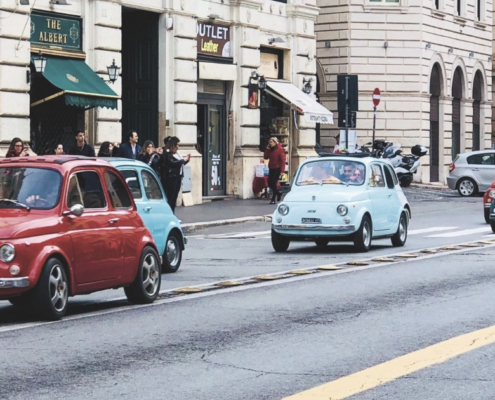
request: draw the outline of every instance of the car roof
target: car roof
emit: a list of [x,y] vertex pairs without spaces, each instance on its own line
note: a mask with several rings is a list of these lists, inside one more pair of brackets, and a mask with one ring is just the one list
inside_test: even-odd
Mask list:
[[304,163],[309,162],[320,160],[323,161],[337,161],[354,162],[358,162],[368,164],[372,162],[378,162],[388,164],[385,160],[371,156],[367,153],[337,154],[325,153],[317,157],[310,158],[304,161]]
[[495,150],[493,149],[487,149],[485,150],[478,150],[469,152],[459,153],[459,156],[463,156],[467,157],[471,155],[482,154],[491,153],[495,153]]
[[29,165],[40,167],[43,166],[50,166],[60,170],[69,170],[75,167],[86,166],[111,166],[108,162],[103,159],[95,157],[76,156],[70,155],[47,155],[43,156],[15,157],[0,159],[0,167],[23,164],[24,166]]

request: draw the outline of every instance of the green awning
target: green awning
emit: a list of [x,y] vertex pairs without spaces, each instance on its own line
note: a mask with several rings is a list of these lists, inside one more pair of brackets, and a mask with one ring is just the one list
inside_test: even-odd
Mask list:
[[53,85],[62,90],[58,95],[64,95],[66,104],[85,108],[102,107],[117,109],[117,101],[120,97],[86,64],[84,60],[59,58],[46,56],[47,60],[43,75]]

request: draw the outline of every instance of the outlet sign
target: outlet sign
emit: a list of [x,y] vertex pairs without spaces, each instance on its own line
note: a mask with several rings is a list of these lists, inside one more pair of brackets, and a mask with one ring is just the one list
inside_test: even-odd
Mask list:
[[43,47],[57,49],[63,49],[77,51],[82,51],[82,18],[62,17],[56,14],[38,14],[32,13],[30,25],[31,35],[30,42],[37,47]]
[[220,25],[207,22],[198,22],[197,27],[197,53],[202,54],[227,58],[231,58],[230,41],[230,26]]

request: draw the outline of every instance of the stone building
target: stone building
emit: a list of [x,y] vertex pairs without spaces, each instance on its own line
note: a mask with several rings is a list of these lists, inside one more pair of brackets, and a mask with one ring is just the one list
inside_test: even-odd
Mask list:
[[[345,3],[331,0],[318,0],[320,12],[317,22],[317,50],[320,99],[325,106],[332,110],[337,108],[336,91],[338,73],[359,75],[359,111],[357,115],[358,143],[371,141],[373,117],[372,91],[376,88],[381,89],[381,101],[377,109],[376,137],[398,142],[407,149],[416,144],[427,146],[430,154],[422,159],[422,166],[416,180],[422,182],[445,182],[449,165],[457,153],[477,149],[490,148],[493,142],[491,125],[492,107],[492,1],[481,0],[351,0]],[[339,129],[335,126],[328,130],[320,130],[320,141],[325,146],[334,146],[333,137]]]
[[[315,0],[0,0],[0,140],[3,150],[14,136],[30,142],[35,153],[47,154],[58,141],[68,147],[72,142],[75,129],[85,129],[89,140],[97,149],[103,141],[122,141],[129,129],[137,129],[140,144],[149,139],[159,146],[167,135],[177,135],[181,141],[181,153],[193,155],[190,165],[192,188],[187,197],[187,204],[200,204],[205,196],[236,195],[242,198],[254,197],[252,187],[255,170],[270,135],[277,135],[285,144],[292,172],[302,158],[315,154],[315,121],[330,120],[332,115],[311,98],[316,88],[316,38],[314,28],[318,11]],[[120,68],[120,77],[113,83],[109,81],[107,69],[112,64]],[[35,73],[33,62],[41,56],[47,61],[44,73]],[[266,79],[266,90],[258,91],[257,86],[263,81],[262,76]],[[301,91],[306,88],[309,96]]]

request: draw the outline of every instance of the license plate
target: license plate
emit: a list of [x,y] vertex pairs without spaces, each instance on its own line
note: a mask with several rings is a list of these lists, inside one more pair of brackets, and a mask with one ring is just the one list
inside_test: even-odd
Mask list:
[[321,223],[321,219],[319,218],[302,218],[302,223],[315,224],[319,224]]

